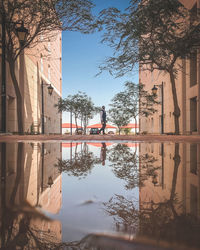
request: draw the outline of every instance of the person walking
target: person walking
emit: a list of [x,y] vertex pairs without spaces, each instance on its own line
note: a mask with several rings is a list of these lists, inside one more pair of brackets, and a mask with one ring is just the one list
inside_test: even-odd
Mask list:
[[102,106],[102,108],[100,114],[100,118],[102,126],[100,130],[99,129],[99,133],[100,135],[102,130],[104,135],[105,134],[106,120],[106,115],[105,106]]

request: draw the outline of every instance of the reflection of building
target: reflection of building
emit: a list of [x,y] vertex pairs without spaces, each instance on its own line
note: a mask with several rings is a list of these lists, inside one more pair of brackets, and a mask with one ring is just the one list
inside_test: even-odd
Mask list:
[[[140,156],[141,160],[140,165],[140,177],[144,185],[140,187],[140,204],[160,203],[168,201],[171,199],[177,199],[178,203],[175,203],[176,212],[180,214],[191,214],[199,218],[200,218],[200,157],[199,159],[200,151],[200,145],[196,144],[179,144],[181,145],[170,143],[164,143],[144,144],[140,144]],[[180,165],[176,164],[175,158],[177,160],[180,155]],[[175,156],[175,150],[177,153]]]
[[[200,102],[198,101],[200,98],[200,77],[200,72],[199,49],[194,49],[190,57],[183,59],[179,59],[176,64],[181,66],[181,68],[178,72],[176,79],[175,78],[178,103],[181,111],[179,120],[180,132],[182,134],[188,134],[192,133],[196,134],[200,134]],[[164,127],[164,133],[169,133],[174,132],[174,107],[171,86],[169,74],[159,71],[154,70],[153,72],[140,70],[140,82],[145,83],[145,88],[150,94],[154,84],[161,86],[157,86],[158,90],[157,94],[158,96],[158,101],[162,103],[162,89],[161,84],[163,81],[163,88],[164,92],[163,105],[164,109],[163,113]],[[158,112],[151,116],[147,117],[140,117],[140,132],[157,133],[162,133],[162,105],[157,106]],[[179,0],[191,11],[191,16],[190,21],[192,22],[196,20],[198,16],[198,11],[200,7],[200,3],[199,0]]]
[[[59,31],[55,32],[55,36],[48,39],[42,35],[38,37],[38,44],[32,48],[27,48],[21,54],[15,64],[16,77],[20,85],[20,89],[22,98],[23,113],[22,111],[24,132],[29,133],[61,133],[61,114],[57,113],[57,108],[53,106],[61,96],[61,32]],[[8,64],[7,63],[6,82],[7,99],[6,104],[7,108],[6,115],[6,132],[18,132],[16,94],[13,86]],[[51,84],[53,88],[53,93],[49,96],[47,87]],[[0,125],[2,119],[0,113]],[[2,75],[0,69],[0,80]],[[44,127],[44,131],[42,131],[42,127]],[[0,60],[0,66],[1,64],[1,58]],[[1,107],[1,101],[0,103],[0,109]],[[1,87],[1,80],[0,85]],[[1,124],[0,129],[1,131]]]
[[[1,180],[1,197],[4,197],[4,203],[1,198],[0,210],[2,211],[6,209],[6,217],[1,219],[0,225],[4,225],[3,220],[7,223],[24,220],[33,231],[35,235],[46,240],[51,238],[54,242],[60,242],[62,237],[61,233],[61,223],[58,221],[51,221],[38,210],[39,209],[52,213],[58,213],[62,204],[62,192],[61,187],[62,181],[61,176],[57,169],[54,165],[57,163],[57,159],[61,157],[61,148],[60,143],[16,143],[8,144],[2,143],[0,146]],[[13,221],[8,222],[13,215],[12,213],[14,213]],[[14,235],[18,230],[16,228],[16,232],[12,231]],[[17,228],[18,225],[13,225],[12,226]],[[28,215],[28,219],[23,219]],[[5,232],[8,228],[4,228]],[[20,217],[17,216],[21,213]]]

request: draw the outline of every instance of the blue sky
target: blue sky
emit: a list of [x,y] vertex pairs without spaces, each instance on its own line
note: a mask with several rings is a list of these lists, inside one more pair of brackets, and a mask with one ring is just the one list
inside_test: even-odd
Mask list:
[[[106,45],[100,43],[101,38],[101,34],[97,33],[86,35],[76,32],[71,32],[65,31],[62,35],[62,77],[63,81],[62,84],[63,88],[62,95],[63,98],[67,97],[70,94],[75,94],[79,91],[85,92],[88,96],[92,98],[93,103],[97,106],[105,105],[108,110],[109,108],[109,104],[114,96],[123,89],[124,82],[130,80],[136,83],[138,82],[138,75],[129,75],[119,78],[115,78],[108,73],[109,72],[104,72],[100,75],[96,77],[95,76],[98,72],[98,67],[104,60],[107,56],[112,55],[112,49]],[[95,11],[98,11],[104,8],[113,6],[119,8],[125,8],[128,6],[129,0],[95,0],[96,6]],[[69,122],[69,116],[67,113],[63,113],[63,122]],[[99,122],[99,115],[89,123]]]

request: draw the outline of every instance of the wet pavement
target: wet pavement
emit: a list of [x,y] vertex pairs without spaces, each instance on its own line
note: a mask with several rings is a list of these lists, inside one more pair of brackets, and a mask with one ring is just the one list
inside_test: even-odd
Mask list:
[[171,136],[111,136],[107,135],[69,136],[52,135],[46,136],[18,136],[2,135],[0,145],[0,174],[1,178],[0,193],[0,249],[65,249],[69,250],[90,249],[116,250],[141,249],[175,249],[200,249],[200,142],[197,137]]
[[88,141],[92,140],[97,141],[122,141],[120,140],[127,141],[163,141],[182,142],[200,142],[200,135],[156,135],[158,134],[150,135],[152,134],[146,135],[116,135],[118,134],[112,135],[62,135],[58,134],[56,135],[52,134],[46,135],[22,135],[2,134],[0,132],[0,141],[21,141],[25,140],[32,141],[32,140],[37,141],[50,141],[55,140],[76,141]]

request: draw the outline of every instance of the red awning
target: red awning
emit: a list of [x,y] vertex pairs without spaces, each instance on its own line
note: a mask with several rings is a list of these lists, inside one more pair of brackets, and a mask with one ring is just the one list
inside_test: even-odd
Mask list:
[[130,123],[124,126],[121,126],[121,128],[139,128],[139,125],[134,123]]
[[78,125],[76,127],[76,124],[71,123],[73,124],[69,123],[63,123],[62,126],[62,128],[71,128],[72,125],[72,128],[82,128],[82,127]]
[[69,148],[76,146],[82,143],[74,143],[70,142],[72,143],[62,143],[62,147]]
[[[102,126],[102,125],[100,122],[99,124],[95,124],[87,126],[87,128],[101,128]],[[116,129],[116,127],[108,124],[106,124],[106,128],[112,128]]]
[[[97,147],[102,147],[103,146],[102,143],[94,142],[96,143],[91,142],[87,142],[88,145],[91,145]],[[104,142],[106,143],[102,142],[107,146],[109,146],[113,144],[114,143]]]
[[137,143],[133,143],[129,142],[127,143],[123,143],[123,145],[126,145],[128,147],[139,147],[139,144]]

